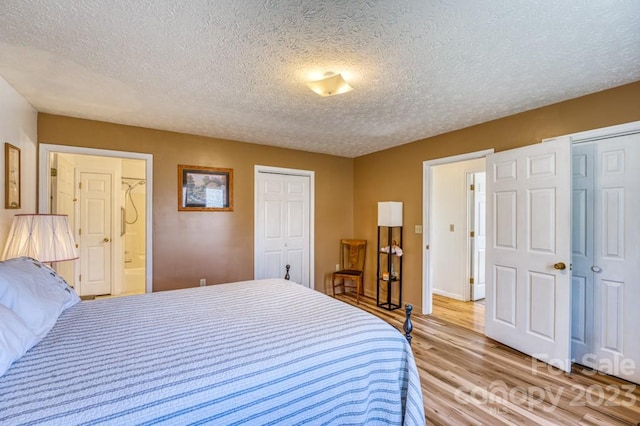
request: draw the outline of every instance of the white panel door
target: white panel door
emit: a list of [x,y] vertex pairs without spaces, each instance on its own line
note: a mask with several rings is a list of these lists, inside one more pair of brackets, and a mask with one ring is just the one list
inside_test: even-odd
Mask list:
[[255,279],[272,278],[282,278],[285,273],[285,265],[291,265],[290,279],[305,286],[310,287],[309,267],[310,251],[309,219],[310,215],[310,178],[306,176],[300,176],[259,172],[257,181],[258,189],[257,199],[258,207],[257,211],[256,268]]
[[[53,166],[56,171],[56,176],[54,177],[56,184],[52,186],[52,193],[53,197],[52,201],[51,212],[57,214],[63,214],[67,215],[71,229],[75,229],[75,207],[74,196],[75,190],[74,165],[63,155],[55,154],[54,162]],[[63,277],[72,287],[75,287],[75,270],[76,260],[68,261],[54,263],[54,267],[57,273]]]
[[[571,314],[570,285],[570,226],[571,222],[570,203],[570,145],[568,141],[555,141],[497,153],[487,157],[487,190],[486,305],[485,316],[487,336],[543,361],[553,364],[566,371],[570,371],[570,318]],[[566,265],[564,270],[555,269],[562,264]]]
[[486,260],[486,172],[478,172],[473,174],[474,189],[473,194],[473,230],[474,234],[473,239],[472,268],[473,283],[471,286],[471,300],[476,301],[485,298],[486,288],[485,282],[486,274],[485,270]]
[[[606,139],[577,145],[573,151],[574,174],[574,209],[574,242],[580,249],[573,249],[574,269],[574,311],[572,335],[573,354],[576,362],[640,384],[640,339],[637,334],[640,323],[640,310],[637,305],[640,300],[640,286],[637,281],[640,274],[640,232],[636,223],[640,215],[640,192],[638,188],[640,177],[640,134],[635,134]],[[584,187],[584,196],[580,191]]]
[[582,364],[582,359],[592,353],[591,348],[593,344],[593,298],[594,294],[593,273],[590,268],[594,265],[593,223],[594,215],[594,192],[593,187],[595,179],[593,175],[594,147],[593,143],[583,143],[573,145],[572,150],[572,301],[572,329],[571,333],[572,351],[572,356],[575,361]]
[[80,218],[79,229],[80,261],[80,291],[81,295],[102,295],[111,293],[111,240],[112,236],[111,211],[112,175],[107,173],[89,173],[81,172],[80,177],[79,193],[80,209],[79,214]]

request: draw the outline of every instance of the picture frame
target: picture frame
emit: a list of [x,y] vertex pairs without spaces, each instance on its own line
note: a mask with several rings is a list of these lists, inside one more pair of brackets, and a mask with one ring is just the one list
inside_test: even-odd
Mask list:
[[233,211],[233,169],[229,168],[224,168],[182,165],[178,165],[178,211]]
[[5,209],[21,209],[21,150],[17,147],[5,141]]

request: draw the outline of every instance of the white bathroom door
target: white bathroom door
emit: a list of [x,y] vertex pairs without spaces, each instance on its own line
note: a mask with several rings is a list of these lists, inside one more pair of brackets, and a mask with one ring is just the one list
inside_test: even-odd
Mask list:
[[575,145],[573,154],[574,174],[574,243],[573,257],[575,262],[573,275],[574,301],[572,336],[573,356],[578,363],[636,383],[640,383],[640,341],[638,337],[640,286],[637,281],[640,274],[640,231],[636,225],[640,212],[640,167],[640,133]]
[[111,294],[112,288],[111,272],[112,268],[111,262],[112,230],[111,220],[112,202],[112,175],[108,173],[94,173],[80,172],[79,177],[79,187],[80,215],[78,234],[80,250],[80,295],[98,295]]
[[571,369],[570,338],[571,301],[570,281],[570,228],[571,222],[570,199],[570,143],[562,140],[501,152],[487,156],[487,248],[485,329],[487,336],[534,357],[567,371]]
[[290,265],[290,280],[310,288],[310,180],[309,176],[302,176],[259,172],[257,178],[257,189],[256,254],[255,279],[272,278],[282,278],[285,273],[285,266]]
[[473,237],[472,270],[473,282],[471,286],[471,300],[476,301],[485,298],[486,288],[486,275],[485,271],[486,259],[486,172],[475,172],[473,176]]

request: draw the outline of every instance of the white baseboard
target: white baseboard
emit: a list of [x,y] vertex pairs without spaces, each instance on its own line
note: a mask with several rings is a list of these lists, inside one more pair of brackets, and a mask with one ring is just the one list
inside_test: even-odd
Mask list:
[[432,291],[433,293],[441,296],[450,298],[461,301],[465,301],[463,297],[461,295],[448,292],[443,290],[437,289],[434,288]]

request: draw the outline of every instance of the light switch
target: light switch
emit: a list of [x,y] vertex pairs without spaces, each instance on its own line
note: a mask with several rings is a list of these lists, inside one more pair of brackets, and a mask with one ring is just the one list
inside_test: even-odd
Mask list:
[[454,232],[454,224],[450,224],[450,232]]
[[421,225],[415,225],[415,233],[417,234],[421,234],[423,231],[423,229]]

